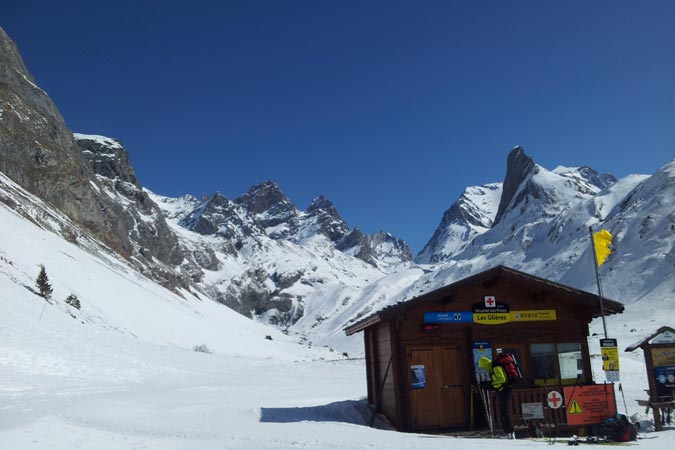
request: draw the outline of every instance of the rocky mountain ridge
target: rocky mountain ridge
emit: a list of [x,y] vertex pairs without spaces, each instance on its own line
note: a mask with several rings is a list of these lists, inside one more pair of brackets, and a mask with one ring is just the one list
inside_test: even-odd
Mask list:
[[[318,313],[336,318],[306,332],[325,337],[328,345],[337,345],[339,332],[346,324],[393,304],[410,299],[498,265],[502,265],[590,292],[597,292],[589,228],[595,231],[606,229],[613,235],[612,252],[600,269],[604,295],[627,305],[628,317],[617,319],[623,321],[638,318],[645,307],[673,311],[672,294],[675,290],[675,159],[651,175],[630,175],[618,180],[613,176],[599,173],[587,167],[545,169],[518,147],[508,156],[514,170],[508,170],[504,183],[467,189],[445,214],[437,231],[417,259],[418,263],[377,280],[358,293],[346,288],[333,294],[334,302]],[[502,214],[499,222],[495,224],[497,198],[509,207],[500,207]],[[511,186],[509,192],[497,194],[503,184]],[[347,306],[340,306],[343,299],[349,299]]]
[[[341,218],[333,204],[322,196],[317,197],[306,211],[299,210],[274,182],[268,181],[258,184],[236,199],[230,200],[218,193],[201,201],[189,196],[178,199],[165,199],[145,190],[135,175],[126,150],[120,141],[103,136],[72,133],[49,96],[37,86],[27,70],[14,42],[0,29],[0,171],[8,177],[3,202],[29,218],[77,243],[84,242],[84,235],[101,242],[147,276],[171,289],[188,289],[211,297],[250,317],[257,316],[266,321],[293,312],[286,322],[300,318],[312,285],[331,284],[361,286],[412,259],[406,243],[388,235],[365,236],[357,229],[351,230]],[[58,211],[58,216],[31,200],[31,206],[22,207],[18,198],[29,199],[29,194],[15,194],[18,186],[37,196]],[[288,262],[282,268],[276,258]]]
[[[574,207],[577,201],[595,196],[599,192],[612,186],[617,180],[613,175],[599,173],[593,169],[585,166],[574,168],[558,167],[550,172],[537,164],[527,155],[522,147],[517,146],[508,154],[506,175],[503,183],[494,183],[467,188],[457,201],[445,212],[438,228],[415,260],[420,263],[436,263],[452,259],[472,244],[473,240],[495,227],[507,216],[512,216],[509,222],[514,232],[513,222],[523,222],[522,215],[526,214],[532,222],[546,220]],[[507,226],[504,233],[509,233]]]
[[148,277],[177,292],[189,290],[198,298],[216,300],[247,316],[303,333],[308,339],[328,344],[343,339],[342,326],[355,318],[500,264],[587,290],[594,290],[593,270],[590,264],[588,227],[607,228],[614,236],[615,251],[601,268],[608,297],[627,303],[644,299],[667,299],[675,288],[673,243],[675,239],[675,161],[650,176],[628,176],[620,180],[587,167],[546,170],[518,146],[509,153],[504,181],[470,188],[446,211],[436,232],[414,262],[407,244],[385,232],[368,235],[346,225],[331,201],[320,195],[301,211],[273,181],[262,182],[234,200],[217,193],[201,200],[194,197],[166,198],[144,189],[136,177],[121,142],[101,136],[72,134],[48,96],[31,80],[12,41],[0,31],[0,201],[20,215],[102,257],[123,260]]
[[[178,218],[178,224],[190,230],[203,235],[216,235],[232,240],[235,248],[241,246],[243,238],[264,236],[277,241],[285,240],[301,245],[310,240],[316,235],[322,235],[332,243],[337,250],[360,259],[376,267],[384,268],[412,260],[412,254],[408,245],[402,240],[396,238],[385,232],[377,233],[371,236],[365,235],[357,228],[352,229],[343,221],[333,203],[322,195],[316,197],[305,211],[299,210],[274,181],[266,181],[252,187],[244,194],[233,200],[228,199],[218,192]],[[383,250],[382,246],[386,240],[392,244],[387,250]],[[386,257],[388,262],[380,261],[379,256]]]

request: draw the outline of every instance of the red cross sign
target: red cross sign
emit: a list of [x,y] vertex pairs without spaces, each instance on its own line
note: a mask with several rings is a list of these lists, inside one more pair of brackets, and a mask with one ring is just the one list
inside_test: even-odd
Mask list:
[[486,308],[487,307],[495,307],[496,305],[496,301],[494,296],[485,296],[484,299]]
[[547,398],[548,406],[551,408],[556,409],[562,406],[562,397],[559,392],[555,391],[552,391],[548,393]]

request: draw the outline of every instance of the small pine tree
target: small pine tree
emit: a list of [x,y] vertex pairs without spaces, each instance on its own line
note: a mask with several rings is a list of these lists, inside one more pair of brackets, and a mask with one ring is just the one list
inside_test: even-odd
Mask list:
[[196,345],[193,347],[193,351],[198,352],[207,353],[209,354],[214,353],[204,344],[200,344],[202,345]]
[[66,299],[65,302],[71,306],[79,310],[81,307],[80,301],[76,295],[71,293]]
[[53,290],[51,284],[49,283],[49,279],[46,273],[45,267],[42,264],[40,271],[36,280],[36,286],[39,292],[39,295],[47,300],[50,300]]

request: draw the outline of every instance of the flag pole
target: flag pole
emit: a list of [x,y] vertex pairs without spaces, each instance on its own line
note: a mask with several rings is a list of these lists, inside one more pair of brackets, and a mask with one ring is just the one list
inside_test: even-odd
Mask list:
[[600,306],[600,310],[603,324],[604,334],[605,339],[609,338],[608,337],[606,321],[604,311],[604,307],[602,287],[600,279],[598,266],[597,261],[597,256],[595,247],[595,243],[592,226],[589,226],[589,232],[591,240],[591,245],[593,252],[593,259],[598,289]]

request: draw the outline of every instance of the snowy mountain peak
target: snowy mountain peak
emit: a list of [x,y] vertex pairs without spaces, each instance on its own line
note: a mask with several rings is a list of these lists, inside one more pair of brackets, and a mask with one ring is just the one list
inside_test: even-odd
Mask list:
[[[516,146],[507,156],[507,172],[504,182],[467,188],[460,198],[444,213],[441,223],[430,240],[416,258],[418,263],[435,263],[450,260],[471,246],[476,238],[485,234],[494,227],[501,227],[490,241],[494,244],[494,237],[506,233],[510,235],[519,235],[523,245],[529,245],[531,239],[525,230],[538,223],[548,221],[567,210],[579,207],[579,202],[591,199],[598,193],[611,187],[618,180],[610,174],[602,174],[587,166],[572,168],[559,166],[553,172],[537,165],[521,146]],[[607,210],[607,202],[603,200],[597,204],[590,203],[584,209],[590,217],[599,217],[601,210]],[[552,239],[558,233],[550,233]]]
[[455,203],[444,213],[440,223],[430,240],[418,255],[416,259],[417,263],[434,263],[447,260],[467,247],[472,241],[474,237],[483,233],[492,226],[499,204],[502,188],[502,183],[493,183],[480,186],[468,187]]
[[583,166],[576,168],[572,168],[557,166],[552,172],[558,175],[568,178],[572,186],[577,190],[582,193],[594,195],[598,192],[607,188],[616,183],[617,178],[610,174],[602,174],[595,170],[587,166]]
[[320,195],[313,200],[305,212],[305,216],[302,220],[300,228],[299,236],[306,236],[309,234],[320,233],[326,236],[331,242],[336,243],[340,242],[350,231],[349,227],[342,219],[333,203],[322,195]]
[[121,142],[115,139],[97,135],[87,135],[74,132],[73,136],[78,146],[96,174],[103,176],[112,180],[118,179],[140,187],[139,183],[129,160],[128,155]]
[[79,133],[73,133],[73,137],[74,137],[76,141],[91,141],[96,143],[103,147],[111,149],[119,149],[123,148],[123,144],[117,139],[99,135],[94,135]]
[[332,201],[328,199],[323,195],[319,195],[318,197],[314,198],[308,207],[306,212],[311,214],[317,211],[326,211],[332,216],[336,218],[340,218],[340,217]]
[[378,263],[378,267],[384,268],[388,266],[400,265],[403,262],[411,261],[413,257],[411,250],[407,243],[401,239],[397,238],[388,232],[381,231],[367,237],[367,241]]
[[272,181],[266,181],[250,188],[248,192],[237,198],[234,202],[247,210],[257,225],[263,229],[267,235],[276,239],[286,239],[297,231],[297,222],[300,212],[290,199],[285,195],[277,184]]
[[257,227],[247,216],[244,209],[217,191],[213,196],[209,198],[184,217],[178,221],[179,225],[187,229],[203,235],[217,235],[229,239],[241,239],[256,234],[262,234],[262,230]]
[[[555,171],[550,171],[536,164],[532,158],[527,155],[520,146],[510,152],[507,159],[507,173],[504,181],[502,194],[493,226],[500,224],[507,216],[514,214],[514,221],[522,223],[527,220],[538,220],[545,217],[553,217],[580,200],[589,198],[616,182],[616,178],[609,174],[602,174],[586,166],[578,168],[564,168],[558,167]],[[522,216],[525,211],[531,212],[527,218]]]
[[253,214],[260,214],[265,212],[275,206],[280,204],[287,205],[292,205],[292,203],[275,182],[268,180],[252,187],[244,194],[235,200],[236,203],[241,205]]
[[348,229],[347,225],[344,222],[334,205],[333,202],[327,199],[322,195],[320,195],[313,200],[305,212],[310,216],[326,216],[336,223],[339,223],[347,229]]

